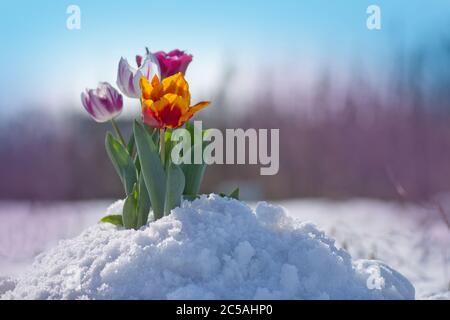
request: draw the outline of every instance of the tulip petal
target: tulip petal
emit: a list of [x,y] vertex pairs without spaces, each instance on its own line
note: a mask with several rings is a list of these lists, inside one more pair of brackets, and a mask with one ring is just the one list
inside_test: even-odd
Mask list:
[[198,111],[204,108],[210,104],[210,102],[208,101],[202,101],[193,106],[189,108],[189,110],[184,114],[183,115],[180,120],[183,124],[187,121]]
[[186,81],[181,73],[178,73],[174,75],[164,79],[162,83],[163,83],[165,93],[173,93],[178,95],[181,96],[186,99],[190,99],[189,88],[187,81]]
[[189,110],[189,106],[190,100],[184,98],[180,96],[178,96],[178,98],[175,103],[179,107],[183,114],[187,113]]
[[161,73],[159,63],[157,59],[151,52],[147,50],[147,53],[145,58],[139,70],[142,74],[142,75],[148,79],[152,79],[155,75],[159,78],[161,77]]
[[201,102],[200,102],[196,104],[195,105],[190,107],[189,112],[195,113],[196,112],[208,106],[211,103],[208,101],[203,101]]
[[152,86],[156,87],[160,85],[160,81],[158,76],[156,75],[154,75],[152,79]]
[[152,80],[153,91],[152,92],[151,96],[152,100],[159,100],[164,94],[164,89],[162,84],[159,80],[159,78],[155,75]]
[[137,72],[136,68],[131,67],[127,60],[122,57],[119,62],[117,77],[116,83],[122,93],[131,98],[139,98],[140,94],[139,86],[136,86],[135,79],[135,75]]
[[141,55],[136,55],[135,59],[136,61],[137,66],[140,67],[142,66],[142,62],[143,58]]
[[151,99],[151,95],[153,88],[153,86],[149,83],[148,79],[142,76],[140,79],[140,87],[142,91],[142,95],[143,99]]
[[167,107],[171,108],[171,106],[175,101],[177,97],[177,95],[173,94],[166,94],[158,100],[154,102],[152,109],[156,112],[158,112],[158,113]]
[[147,100],[143,103],[145,103],[145,107],[142,108],[142,119],[144,123],[152,127],[157,128],[162,128],[165,126],[159,118],[157,114],[152,108],[153,107],[148,106],[151,100]]
[[142,56],[137,56],[136,60],[139,67],[138,69],[134,68],[130,65],[126,59],[122,58],[120,59],[119,64],[117,78],[117,84],[122,93],[131,98],[139,98],[141,95],[141,87],[140,85],[141,77],[145,77],[147,79],[151,79],[155,76],[160,77],[161,73],[159,63],[157,59],[152,53],[148,51],[142,62]]
[[159,115],[162,121],[167,127],[172,128],[177,128],[179,125],[179,120],[182,114],[180,109],[178,106],[174,105],[167,105],[164,109],[159,112]]

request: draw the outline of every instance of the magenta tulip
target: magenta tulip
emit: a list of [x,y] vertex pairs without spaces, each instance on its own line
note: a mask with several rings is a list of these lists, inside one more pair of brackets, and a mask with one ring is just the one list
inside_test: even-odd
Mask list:
[[188,66],[192,60],[192,55],[188,54],[180,50],[176,49],[168,53],[161,51],[154,53],[154,55],[159,63],[161,74],[162,79],[171,76],[180,72],[184,75],[186,71]]

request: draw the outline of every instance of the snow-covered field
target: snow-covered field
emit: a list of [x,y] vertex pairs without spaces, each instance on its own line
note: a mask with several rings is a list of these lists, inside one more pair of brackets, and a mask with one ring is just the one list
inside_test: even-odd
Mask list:
[[[415,206],[369,200],[355,200],[343,202],[337,202],[313,200],[299,200],[280,203],[287,209],[288,214],[303,221],[311,221],[330,236],[337,240],[337,245],[348,250],[354,259],[374,259],[381,260],[407,277],[415,285],[417,298],[449,298],[450,272],[450,232],[435,211]],[[37,254],[54,246],[61,239],[73,238],[104,215],[111,201],[46,204],[0,203],[0,277],[10,276],[17,277],[25,272]]]
[[308,200],[288,201],[282,204],[292,216],[315,223],[330,236],[336,239],[338,244],[348,250],[354,259],[375,259],[383,261],[403,274],[412,282],[416,289],[416,298],[422,299],[437,298],[443,298],[450,299],[450,232],[437,211],[432,209],[417,206],[371,200],[355,200],[343,202]]

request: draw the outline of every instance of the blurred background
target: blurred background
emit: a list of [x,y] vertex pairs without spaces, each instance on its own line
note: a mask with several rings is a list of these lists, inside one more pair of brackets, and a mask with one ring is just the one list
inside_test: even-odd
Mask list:
[[[80,94],[86,87],[94,88],[100,80],[115,85],[118,62],[122,56],[133,62],[136,54],[143,54],[146,46],[152,51],[182,49],[195,56],[186,74],[195,101],[212,100],[212,106],[200,112],[196,118],[204,120],[204,128],[280,128],[280,170],[276,176],[259,176],[259,165],[218,165],[207,167],[202,192],[227,192],[239,185],[243,199],[253,201],[265,199],[282,203],[293,216],[316,222],[354,257],[385,260],[412,279],[421,297],[450,289],[450,203],[448,194],[450,190],[450,0],[324,0],[240,1],[236,0],[108,1],[104,0],[0,1],[0,31],[2,46],[0,58],[0,276],[18,274],[30,264],[35,255],[50,247],[59,239],[74,236],[103,216],[112,199],[123,198],[122,188],[104,149],[105,132],[111,129],[109,124],[96,124],[81,106]],[[140,102],[126,98],[124,111],[118,121],[121,128],[128,136],[134,118],[139,117]],[[368,6],[374,4],[381,8],[381,30],[369,30],[366,25]],[[66,26],[68,5],[78,5],[81,11],[81,30],[69,30]]]
[[[117,66],[121,55],[132,62],[136,54],[143,54],[146,45],[153,51],[180,48],[194,55],[194,60],[187,72],[195,101],[202,99],[212,100],[212,106],[197,116],[205,121],[205,126],[221,128],[280,128],[280,172],[274,176],[259,176],[259,166],[213,166],[208,168],[202,191],[226,191],[240,184],[243,197],[249,199],[279,199],[305,197],[347,198],[360,197],[422,201],[450,189],[450,0],[375,1],[381,8],[381,30],[368,30],[366,8],[374,1],[269,1],[263,5],[258,1],[139,1],[117,2],[75,1],[24,1],[2,2],[0,9],[4,13],[0,24],[3,46],[0,55],[1,70],[0,83],[0,199],[29,200],[73,200],[123,197],[121,186],[104,151],[104,134],[111,127],[93,122],[84,111],[79,96],[84,87],[95,87],[98,81],[107,81],[115,85]],[[140,115],[138,101],[127,99],[119,124],[128,133],[131,121]],[[67,7],[75,3],[81,10],[81,30],[66,29]]]

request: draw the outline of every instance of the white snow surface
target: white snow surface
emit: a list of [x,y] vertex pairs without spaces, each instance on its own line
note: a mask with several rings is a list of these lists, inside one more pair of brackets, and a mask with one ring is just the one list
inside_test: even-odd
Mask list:
[[[382,262],[371,260],[353,260],[348,252],[335,246],[335,241],[309,223],[303,223],[289,216],[282,207],[261,202],[253,209],[241,201],[210,195],[191,202],[185,201],[169,215],[138,230],[124,230],[109,224],[99,223],[89,228],[75,238],[61,241],[54,247],[37,256],[31,268],[15,279],[5,278],[0,283],[1,299],[415,299],[415,289],[405,277]],[[119,213],[122,205],[121,200],[109,208],[109,213]]]

